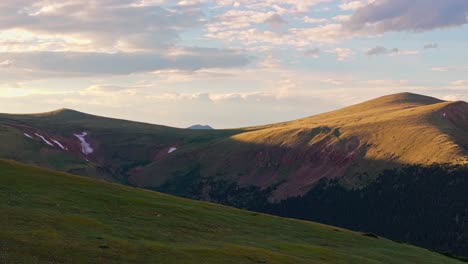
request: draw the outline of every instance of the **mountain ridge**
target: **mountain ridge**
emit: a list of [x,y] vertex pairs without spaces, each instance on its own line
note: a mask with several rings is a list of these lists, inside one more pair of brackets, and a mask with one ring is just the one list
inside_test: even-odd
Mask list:
[[[382,97],[330,112],[291,121],[262,126],[225,130],[189,130],[118,119],[101,117],[83,113],[68,108],[35,115],[12,115],[0,114],[0,122],[15,127],[24,133],[32,136],[36,133],[58,138],[70,143],[70,149],[80,149],[73,134],[88,132],[91,143],[96,145],[96,152],[85,158],[100,166],[107,167],[116,162],[110,160],[107,150],[112,142],[104,138],[104,134],[113,137],[112,133],[121,133],[120,139],[112,137],[112,141],[137,142],[137,137],[152,138],[157,140],[140,151],[144,153],[134,156],[122,153],[123,149],[115,149],[123,162],[143,160],[148,164],[161,162],[162,167],[171,166],[172,158],[180,159],[177,154],[181,152],[185,153],[186,163],[209,163],[209,159],[216,160],[215,164],[201,171],[201,175],[212,175],[217,174],[216,170],[236,171],[234,165],[246,163],[254,165],[253,161],[257,160],[255,166],[246,168],[242,165],[249,173],[244,176],[236,176],[246,172],[228,173],[224,178],[265,188],[277,184],[281,178],[288,177],[290,186],[294,181],[296,187],[279,187],[277,199],[283,199],[291,196],[304,194],[313,184],[323,178],[345,177],[347,182],[353,182],[353,175],[364,172],[353,164],[362,163],[365,170],[372,170],[374,161],[389,161],[389,164],[418,164],[449,163],[466,164],[468,160],[468,138],[464,128],[468,126],[468,104],[464,102],[449,102],[426,96],[409,93],[401,93]],[[154,175],[153,165],[139,166],[129,169],[128,181],[140,187],[149,187],[167,177],[163,175]],[[312,160],[310,164],[297,164],[297,171],[289,176],[267,164],[273,162],[279,166],[288,166],[303,158]],[[177,152],[169,157],[166,152],[171,149]],[[123,142],[121,148],[133,149],[131,145],[126,146]],[[54,133],[49,127],[59,126]],[[165,174],[171,174],[172,169],[168,168]],[[262,172],[254,167],[265,167]],[[376,168],[375,172],[387,168]],[[216,156],[212,154],[224,150]],[[263,146],[266,151],[261,155]],[[361,185],[358,180],[354,185]],[[312,175],[308,177],[304,173]]]
[[[374,190],[380,177],[388,170],[397,175],[401,170],[418,182],[421,176],[405,169],[412,166],[429,174],[434,170],[444,172],[435,178],[441,186],[434,186],[427,182],[420,184],[430,189],[443,188],[447,206],[460,219],[468,219],[455,202],[461,198],[464,181],[460,179],[461,187],[451,194],[451,166],[464,168],[468,166],[468,104],[464,102],[449,102],[421,95],[403,93],[383,97],[335,111],[291,121],[262,126],[223,130],[188,130],[80,114],[79,118],[67,118],[59,114],[46,117],[34,116],[0,115],[0,142],[9,142],[0,147],[0,157],[71,173],[190,198],[225,204],[240,208],[261,211],[286,203],[298,208],[303,204],[313,206],[333,200],[344,208],[358,209],[359,204],[354,205],[340,199],[341,194],[356,190],[371,195],[370,200],[382,201]],[[421,230],[407,235],[395,225],[404,217],[408,217],[402,204],[394,204],[380,213],[385,218],[392,211],[401,212],[395,222],[389,222],[382,233],[401,240],[420,243]],[[348,221],[338,222],[328,215],[336,212],[324,211],[316,215],[296,213],[283,216],[298,216],[348,227],[371,228]],[[434,240],[427,247],[446,251],[445,245],[456,244],[454,239],[465,232],[460,221],[456,223],[446,240]],[[440,212],[435,201],[429,211],[422,210],[417,219],[422,224],[432,220],[431,211]],[[389,195],[396,195],[393,187],[408,184],[403,176],[385,191]],[[327,183],[339,185],[328,198]],[[457,254],[465,252],[466,244],[456,247]],[[449,229],[442,226],[434,236],[439,236]],[[422,203],[410,193],[402,194],[417,200],[414,204]],[[448,223],[453,216],[439,216]],[[283,215],[281,209],[274,209],[273,213]],[[352,199],[359,199],[359,194],[351,193]],[[370,205],[378,210],[384,206]],[[366,221],[356,216],[355,221]]]

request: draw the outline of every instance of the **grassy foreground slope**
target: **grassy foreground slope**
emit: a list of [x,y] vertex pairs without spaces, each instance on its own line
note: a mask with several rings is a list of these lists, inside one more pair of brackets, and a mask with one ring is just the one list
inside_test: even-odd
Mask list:
[[0,263],[458,263],[457,261],[423,249],[329,226],[264,215],[201,202],[193,201],[65,174],[0,160]]

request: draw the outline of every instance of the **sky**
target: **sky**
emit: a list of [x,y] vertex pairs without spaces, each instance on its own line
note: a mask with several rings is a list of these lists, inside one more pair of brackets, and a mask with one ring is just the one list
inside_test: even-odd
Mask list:
[[433,96],[446,100],[468,100],[468,0],[463,0],[219,0],[1,0],[0,5],[0,113],[35,113],[67,108],[94,114],[185,128],[194,124],[208,124],[217,128],[226,128],[265,124],[296,119],[336,109],[384,95],[401,92],[411,92]]

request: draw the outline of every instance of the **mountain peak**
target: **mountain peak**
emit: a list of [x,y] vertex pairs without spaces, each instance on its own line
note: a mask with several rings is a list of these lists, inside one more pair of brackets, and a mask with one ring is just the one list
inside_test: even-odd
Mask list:
[[45,117],[50,116],[54,116],[73,115],[84,115],[84,113],[71,109],[66,108],[62,108],[60,109],[55,110],[48,112],[47,112],[35,114],[32,115],[39,116],[43,116]]
[[442,103],[446,101],[444,101],[433,97],[417,94],[406,92],[402,93],[398,93],[384,96],[348,107],[337,111],[339,113],[344,111],[348,113],[353,112],[357,113],[361,113],[364,111],[371,111],[375,113],[378,109],[383,110],[396,109],[394,110],[437,104]]
[[196,124],[198,125],[194,125],[187,128],[187,129],[198,130],[212,130],[214,129],[210,126],[208,125],[204,125]]
[[440,103],[445,101],[432,97],[418,94],[406,92],[401,93],[393,94],[381,97],[374,100],[368,101],[370,102],[375,101],[379,101],[383,103],[390,103],[394,104],[405,103],[410,103],[422,105],[427,105],[439,103]]
[[75,113],[79,111],[77,111],[72,109],[66,108],[60,108],[62,109],[58,109],[54,111],[49,112],[52,113],[57,114],[64,113],[68,113],[73,112]]

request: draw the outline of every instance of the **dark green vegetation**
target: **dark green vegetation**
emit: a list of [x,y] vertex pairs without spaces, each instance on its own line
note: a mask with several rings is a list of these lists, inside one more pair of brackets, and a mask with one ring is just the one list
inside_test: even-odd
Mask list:
[[[179,129],[94,116],[66,109],[38,115],[16,115],[0,114],[0,158],[10,159],[62,171],[172,194],[292,217],[317,220],[368,232],[386,235],[396,240],[414,243],[439,251],[468,256],[466,248],[466,208],[458,205],[468,204],[465,181],[460,179],[455,188],[451,179],[452,169],[445,167],[435,169],[434,164],[448,164],[464,171],[468,163],[468,104],[464,102],[448,102],[420,95],[404,93],[380,98],[332,112],[293,121],[257,127],[223,130],[199,130]],[[73,134],[87,132],[86,139],[95,151],[88,155],[82,153],[80,142]],[[38,133],[50,140],[55,139],[63,143],[69,150],[46,144],[37,136],[27,138],[24,134]],[[416,165],[421,172],[417,174],[399,170],[407,165]]]
[[335,180],[324,180],[302,198],[291,198],[273,206],[269,212],[301,219],[306,219],[344,227],[354,230],[366,230],[395,240],[404,241],[427,248],[433,248],[440,252],[449,252],[456,255],[468,256],[468,200],[466,194],[468,194],[468,168],[446,165],[434,165],[429,167],[411,166],[400,169],[386,170],[371,184],[361,189],[350,190],[343,187]]
[[50,171],[4,161],[0,161],[0,248],[0,263],[399,263],[460,263],[453,259],[416,247],[394,242],[372,235],[353,232],[334,227],[265,215],[196,201],[192,201],[161,194]]
[[[304,196],[286,199],[278,203],[270,203],[268,199],[274,189],[263,189],[252,187],[242,187],[232,182],[210,179],[188,182],[184,185],[177,182],[163,186],[161,190],[168,190],[178,195],[198,199],[209,197],[212,202],[288,217],[319,222],[365,232],[371,232],[398,241],[402,241],[446,253],[462,256],[467,256],[468,248],[468,200],[465,196],[468,192],[468,170],[466,166],[445,165],[419,166],[414,165],[396,169],[386,170],[370,184],[360,189],[351,189],[343,187],[338,180],[323,179]],[[208,186],[208,193],[204,192],[202,186]],[[193,179],[201,179],[198,177],[187,177],[186,180]],[[175,186],[181,187],[176,190]]]

